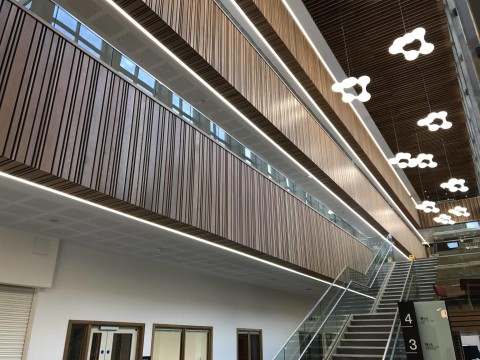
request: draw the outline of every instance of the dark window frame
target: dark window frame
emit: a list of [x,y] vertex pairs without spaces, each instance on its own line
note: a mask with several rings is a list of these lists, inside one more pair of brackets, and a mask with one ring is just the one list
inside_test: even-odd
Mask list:
[[77,325],[81,325],[86,327],[86,332],[83,340],[81,353],[80,355],[80,359],[85,359],[87,355],[88,351],[88,345],[91,333],[92,326],[113,326],[133,328],[137,328],[137,342],[135,354],[135,359],[141,359],[143,355],[143,348],[145,328],[145,323],[114,322],[110,321],[100,321],[78,320],[69,320],[68,325],[66,336],[64,349],[64,353],[62,359],[67,360],[67,357],[69,348],[72,326]]
[[251,354],[251,344],[250,346],[251,340],[251,335],[252,333],[260,335],[259,336],[259,360],[263,360],[263,333],[262,329],[255,329],[237,328],[237,339],[236,346],[237,360],[239,360],[238,357],[238,335],[241,333],[247,333],[248,335],[248,355],[249,359],[247,360],[250,360]]
[[185,352],[185,338],[187,330],[203,330],[208,331],[207,344],[207,360],[212,360],[213,346],[213,326],[199,326],[183,325],[161,324],[154,323],[152,327],[152,332],[151,351],[152,357],[154,352],[154,346],[155,340],[154,342],[155,333],[157,329],[169,329],[182,330],[181,339],[181,349],[180,360],[184,360],[185,355],[184,350]]

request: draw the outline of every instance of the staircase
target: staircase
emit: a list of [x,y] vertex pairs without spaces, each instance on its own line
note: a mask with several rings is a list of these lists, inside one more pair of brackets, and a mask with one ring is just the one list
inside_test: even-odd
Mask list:
[[382,359],[385,352],[397,309],[397,304],[401,299],[410,270],[414,287],[413,292],[408,299],[419,301],[428,301],[434,299],[433,286],[436,277],[437,259],[424,259],[411,262],[397,262],[392,270],[379,299],[372,313],[351,316],[332,354],[330,359],[341,360],[367,359],[371,360]]
[[361,273],[346,266],[318,301],[275,356],[273,360],[297,360],[326,359],[351,313],[369,313],[389,271],[393,265],[387,261],[387,257],[391,252],[392,248],[390,243],[384,242],[375,255],[366,274]]
[[414,261],[413,266],[414,273],[415,293],[410,295],[410,300],[419,301],[431,301],[435,300],[435,293],[433,289],[433,285],[435,284],[437,276],[438,258],[429,258],[427,259]]

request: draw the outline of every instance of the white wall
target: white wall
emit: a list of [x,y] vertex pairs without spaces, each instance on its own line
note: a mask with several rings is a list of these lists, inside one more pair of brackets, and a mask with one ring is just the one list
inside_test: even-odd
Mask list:
[[12,285],[35,287],[51,287],[54,274],[59,243],[59,239],[48,238],[31,233],[10,228],[0,227],[0,283]]
[[64,243],[61,247],[53,289],[45,289],[38,293],[28,354],[28,360],[41,360],[62,359],[68,320],[90,320],[146,323],[145,334],[144,355],[150,355],[152,323],[207,326],[213,326],[213,360],[227,360],[236,358],[236,328],[263,329],[264,359],[271,359],[313,305],[316,299],[302,297],[282,292],[216,278],[163,266],[158,263]]

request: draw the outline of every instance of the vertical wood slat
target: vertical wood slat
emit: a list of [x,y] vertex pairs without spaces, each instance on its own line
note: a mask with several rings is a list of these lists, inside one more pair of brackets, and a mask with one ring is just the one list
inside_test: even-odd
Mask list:
[[[11,22],[0,23],[0,59],[0,74],[6,73],[6,84],[0,91],[0,127],[5,130],[0,143],[0,169],[28,179],[41,179],[42,183],[54,183],[65,191],[87,198],[100,198],[115,209],[135,214],[141,212],[152,218],[155,213],[162,216],[163,223],[248,252],[248,247],[254,252],[333,278],[347,265],[364,272],[372,257],[372,251],[314,211],[152,99],[51,30],[7,0],[0,0],[2,11],[10,12]],[[14,42],[16,50],[36,46],[42,54],[28,66],[14,68],[23,52],[15,50],[10,60],[6,60],[5,42]],[[26,81],[40,88],[29,97],[20,92]],[[10,31],[4,31],[6,24],[23,36],[12,38]],[[32,108],[41,108],[45,102],[44,112],[33,112]],[[43,59],[51,59],[51,66],[46,66]],[[7,100],[16,99],[14,107]],[[62,76],[69,71],[71,76]]]
[[296,23],[280,0],[265,1],[253,0],[236,0],[248,16],[302,84],[324,112],[364,162],[375,175],[393,198],[397,198],[399,203],[403,205],[404,210],[417,222],[419,221],[417,212],[407,193],[397,178],[393,169],[376,145],[364,126],[348,104],[344,103],[341,99],[341,95],[330,90],[335,80],[329,75],[327,68],[320,61],[314,51]]
[[[354,165],[303,106],[212,0],[114,0],[188,65],[198,73],[267,134],[332,189],[355,210],[385,233],[385,229],[401,242],[413,254],[423,254],[424,250],[418,238],[368,180]],[[182,17],[173,9],[177,7],[183,7]],[[180,25],[186,22],[192,30],[188,32]],[[187,9],[194,7],[202,9],[195,13]],[[192,49],[191,45],[199,44],[197,48]],[[203,37],[201,42],[195,41],[199,37]],[[405,205],[411,208],[411,200]]]

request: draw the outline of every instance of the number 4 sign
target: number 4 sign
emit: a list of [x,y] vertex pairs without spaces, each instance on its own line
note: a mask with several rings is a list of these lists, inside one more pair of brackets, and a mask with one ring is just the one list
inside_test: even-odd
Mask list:
[[398,302],[399,315],[401,320],[401,325],[404,339],[406,355],[407,355],[407,360],[423,360],[423,356],[420,337],[418,327],[415,311],[414,304],[411,300],[406,302]]

